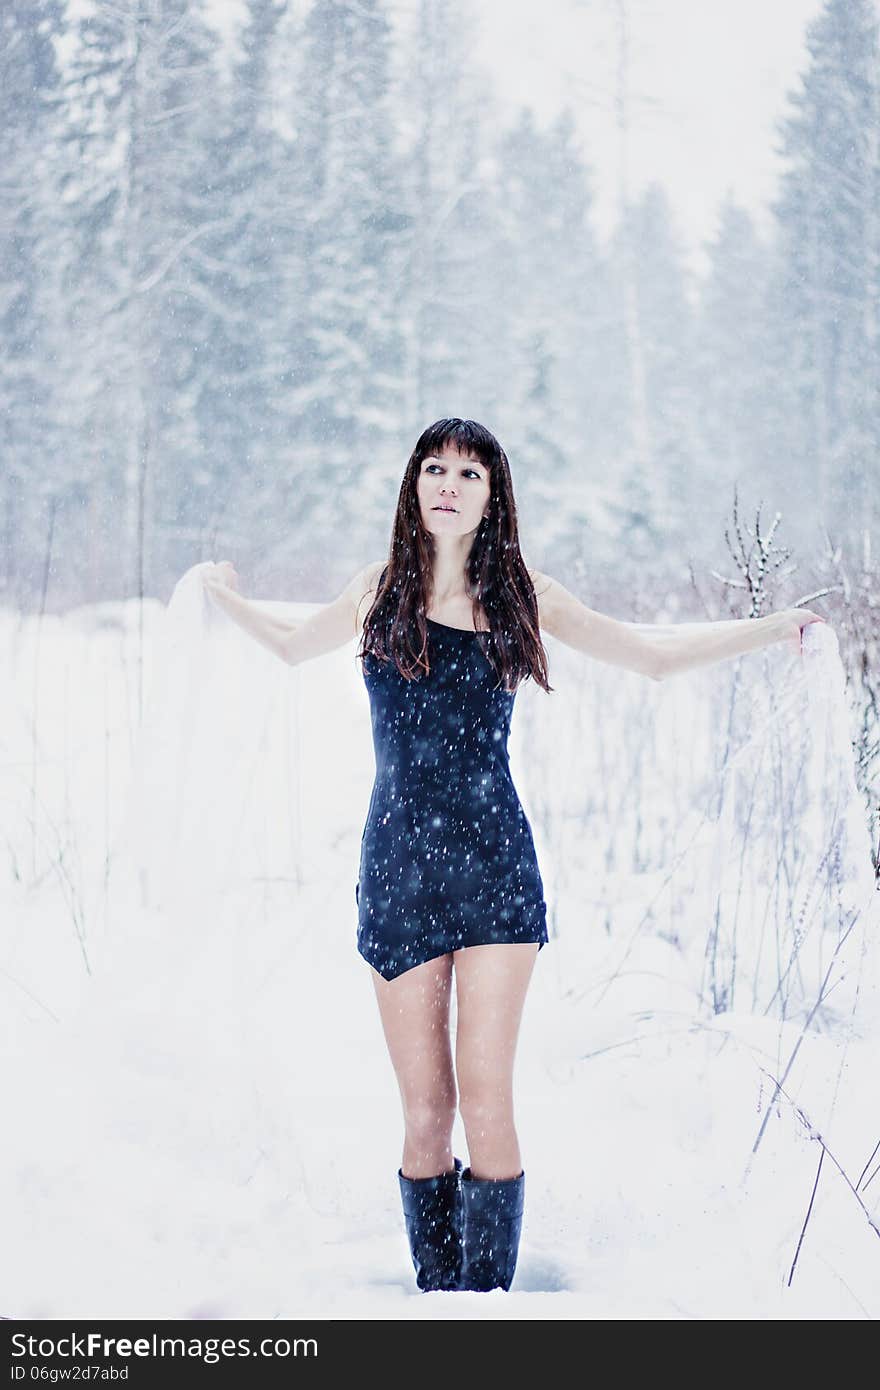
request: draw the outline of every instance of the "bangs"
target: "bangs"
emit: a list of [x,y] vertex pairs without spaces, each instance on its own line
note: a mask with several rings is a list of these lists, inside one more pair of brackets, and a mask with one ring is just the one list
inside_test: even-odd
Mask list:
[[433,453],[440,453],[447,444],[463,454],[470,454],[489,470],[499,461],[499,446],[493,436],[482,426],[475,421],[449,418],[438,421],[424,432],[419,442],[419,456],[423,458]]

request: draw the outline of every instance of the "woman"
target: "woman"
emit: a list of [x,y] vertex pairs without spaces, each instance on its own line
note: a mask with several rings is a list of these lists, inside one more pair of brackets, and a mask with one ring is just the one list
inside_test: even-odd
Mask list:
[[[514,495],[506,454],[492,434],[473,420],[438,420],[418,439],[402,480],[388,558],[363,569],[334,602],[294,625],[261,612],[237,593],[235,570],[226,562],[205,571],[205,584],[216,603],[257,639],[292,665],[319,656],[358,637],[371,710],[377,773],[363,836],[357,889],[359,951],[368,963],[403,1106],[406,1136],[397,1180],[419,1289],[509,1290],[516,1266],[523,1208],[524,1173],[514,1120],[512,1085],[514,1057],[524,1002],[538,952],[548,940],[543,887],[530,829],[509,773],[507,743],[516,688],[529,677],[551,693],[541,629],[584,654],[655,679],[791,638],[820,615],[794,608],[755,619],[637,629],[587,608],[554,579],[526,567],[520,552]],[[470,1161],[468,1168],[452,1155],[451,1138],[457,1108],[464,1123]],[[457,1026],[453,1061],[448,1021],[453,974],[456,988]]]

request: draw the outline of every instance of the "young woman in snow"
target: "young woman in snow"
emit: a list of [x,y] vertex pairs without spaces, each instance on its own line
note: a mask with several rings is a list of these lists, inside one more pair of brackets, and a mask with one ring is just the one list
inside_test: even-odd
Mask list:
[[[405,468],[388,557],[361,570],[336,600],[296,624],[270,616],[240,596],[234,567],[225,561],[203,572],[212,600],[248,632],[291,665],[317,657],[358,638],[371,711],[377,773],[362,841],[358,886],[358,951],[367,960],[403,1105],[405,1136],[398,1180],[417,1283],[421,1290],[509,1290],[516,1266],[523,1209],[524,1173],[514,1120],[513,1065],[524,1001],[538,952],[548,939],[543,888],[531,832],[509,772],[507,744],[516,688],[529,677],[550,693],[542,630],[582,653],[655,679],[785,640],[798,639],[805,624],[824,619],[806,609],[785,610],[755,619],[637,628],[587,608],[557,581],[526,566],[520,553],[515,501],[507,457],[492,433],[472,420],[440,419],[421,435]],[[456,1110],[460,1110],[471,1163],[465,1168],[450,1147]],[[456,986],[457,1026],[453,1059],[449,1022],[452,976]]]

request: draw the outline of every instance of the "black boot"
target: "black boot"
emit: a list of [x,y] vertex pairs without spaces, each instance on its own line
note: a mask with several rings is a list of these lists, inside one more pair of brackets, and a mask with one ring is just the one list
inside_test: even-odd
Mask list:
[[459,1287],[462,1256],[462,1220],[460,1182],[462,1163],[456,1157],[454,1170],[431,1177],[420,1179],[407,1179],[399,1168],[398,1173],[405,1223],[418,1286],[422,1291],[451,1290]]
[[470,1167],[466,1167],[461,1176],[463,1208],[463,1256],[460,1289],[465,1290],[488,1291],[498,1287],[509,1290],[516,1267],[522,1220],[524,1198],[524,1170],[517,1178],[502,1180],[472,1178]]

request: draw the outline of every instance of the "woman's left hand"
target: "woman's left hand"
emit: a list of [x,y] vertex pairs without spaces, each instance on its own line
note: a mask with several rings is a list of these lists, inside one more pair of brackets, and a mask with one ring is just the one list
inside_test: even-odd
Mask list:
[[784,633],[783,640],[796,640],[800,650],[803,650],[803,629],[814,622],[827,622],[822,616],[806,608],[793,608],[782,611],[782,615],[788,620],[788,630]]

